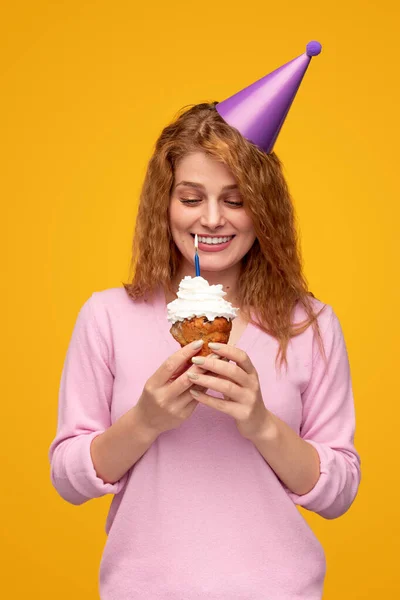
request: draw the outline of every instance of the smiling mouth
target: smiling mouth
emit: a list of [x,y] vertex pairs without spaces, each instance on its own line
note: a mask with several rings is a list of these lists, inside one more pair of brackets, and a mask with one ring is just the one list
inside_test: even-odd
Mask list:
[[[210,245],[215,245],[229,242],[230,241],[235,237],[234,235],[228,236],[204,236],[198,235],[198,239],[199,243]],[[191,234],[194,239],[195,235],[196,234]]]

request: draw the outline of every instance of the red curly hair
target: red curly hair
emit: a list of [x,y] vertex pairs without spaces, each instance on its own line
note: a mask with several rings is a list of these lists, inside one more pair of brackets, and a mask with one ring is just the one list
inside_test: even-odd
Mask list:
[[[176,165],[186,154],[200,150],[229,166],[237,182],[247,213],[251,216],[256,236],[255,242],[242,261],[239,283],[239,304],[242,313],[253,323],[279,341],[278,362],[287,364],[286,354],[290,338],[300,334],[312,325],[321,350],[324,355],[317,318],[318,314],[314,313],[311,300],[314,296],[309,290],[303,273],[295,223],[294,208],[282,170],[282,165],[275,153],[266,154],[223,120],[215,109],[217,102],[200,104],[184,109],[171,124],[165,127],[156,143],[154,152],[149,162],[141,194],[133,242],[131,266],[134,274],[131,282],[122,284],[132,300],[150,296],[160,284],[166,291],[172,291],[171,282],[179,269],[181,257],[170,232],[168,212]],[[300,323],[292,323],[293,311],[298,302],[308,317]]]

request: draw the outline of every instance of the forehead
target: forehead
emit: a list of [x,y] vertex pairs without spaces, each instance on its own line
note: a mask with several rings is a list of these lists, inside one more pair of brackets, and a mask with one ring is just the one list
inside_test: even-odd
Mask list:
[[175,167],[175,184],[183,180],[197,182],[206,186],[216,184],[223,186],[237,183],[231,171],[226,165],[203,152],[199,151],[184,156]]

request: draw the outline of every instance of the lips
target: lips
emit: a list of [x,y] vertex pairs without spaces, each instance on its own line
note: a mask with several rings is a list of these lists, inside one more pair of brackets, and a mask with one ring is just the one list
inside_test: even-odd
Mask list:
[[[221,251],[227,248],[231,243],[235,236],[208,236],[198,235],[198,248],[203,252],[216,252]],[[194,237],[194,233],[190,235]]]

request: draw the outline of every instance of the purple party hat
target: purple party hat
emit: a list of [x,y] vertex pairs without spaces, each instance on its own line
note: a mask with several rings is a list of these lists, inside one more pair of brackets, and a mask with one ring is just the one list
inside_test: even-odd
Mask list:
[[321,51],[322,47],[319,42],[313,41],[307,44],[306,52],[225,100],[216,105],[216,109],[222,118],[230,125],[235,128],[247,139],[267,153],[272,152],[273,147],[312,57],[318,55]]

